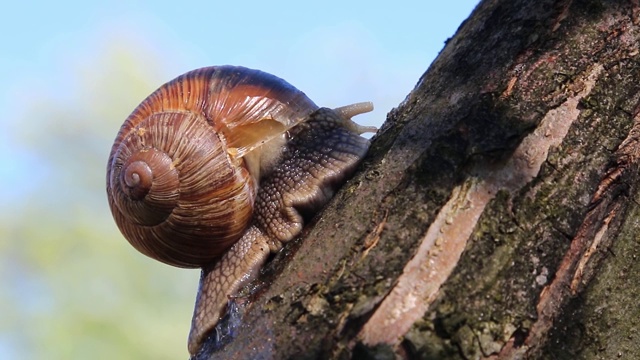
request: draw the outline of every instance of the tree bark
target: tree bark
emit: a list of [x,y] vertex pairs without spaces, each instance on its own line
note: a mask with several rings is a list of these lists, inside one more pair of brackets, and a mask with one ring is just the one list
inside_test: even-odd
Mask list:
[[252,294],[236,338],[219,351],[202,354],[200,358],[331,359],[367,358],[376,359],[553,359],[640,358],[640,306],[636,298],[640,292],[638,163],[640,158],[640,7],[637,1],[555,1],[491,0],[482,1],[450,40],[404,102],[390,112],[359,171],[301,237],[276,256],[246,292]]

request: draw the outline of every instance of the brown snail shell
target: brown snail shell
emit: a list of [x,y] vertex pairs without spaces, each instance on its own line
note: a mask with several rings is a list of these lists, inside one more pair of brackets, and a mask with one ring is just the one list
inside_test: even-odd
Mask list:
[[124,122],[113,145],[107,166],[107,192],[110,207],[119,229],[135,248],[146,255],[168,264],[181,267],[200,267],[220,257],[244,232],[251,220],[257,188],[264,165],[275,161],[279,157],[278,146],[262,146],[267,143],[283,141],[286,132],[318,108],[305,94],[278,77],[256,70],[230,66],[203,68],[189,72],[162,86],[143,101]]

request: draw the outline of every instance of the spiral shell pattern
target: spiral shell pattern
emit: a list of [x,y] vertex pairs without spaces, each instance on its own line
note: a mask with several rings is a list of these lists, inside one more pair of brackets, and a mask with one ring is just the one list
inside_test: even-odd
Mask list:
[[283,80],[267,73],[240,67],[222,66],[204,68],[187,73],[162,86],[141,103],[125,121],[116,138],[108,161],[107,176],[107,191],[110,207],[119,229],[130,243],[143,254],[172,265],[182,267],[199,267],[210,263],[222,255],[244,232],[251,220],[256,193],[260,177],[247,167],[246,157],[261,151],[260,146],[272,139],[282,135],[318,108],[306,95]]

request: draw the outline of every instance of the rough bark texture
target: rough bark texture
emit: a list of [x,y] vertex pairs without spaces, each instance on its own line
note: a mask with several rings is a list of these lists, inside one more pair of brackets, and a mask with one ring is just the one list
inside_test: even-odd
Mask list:
[[251,305],[247,307],[237,338],[217,353],[203,354],[201,358],[317,359],[321,358],[424,359],[583,359],[640,358],[640,306],[636,298],[640,292],[638,163],[640,158],[640,9],[637,1],[551,1],[497,0],[483,1],[459,29],[404,102],[389,115],[361,169],[304,235],[275,257],[252,287]]

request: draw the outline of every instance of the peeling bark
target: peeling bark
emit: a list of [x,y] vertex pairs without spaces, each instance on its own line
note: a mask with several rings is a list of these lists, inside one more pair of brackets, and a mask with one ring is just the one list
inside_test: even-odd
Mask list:
[[258,280],[245,289],[249,301],[238,336],[217,353],[203,354],[202,358],[284,358],[551,359],[640,358],[640,306],[635,298],[640,291],[638,177],[640,154],[640,7],[637,1],[548,1],[498,0],[480,2],[402,104],[390,113],[358,175],[347,184],[303,236],[274,257]]

